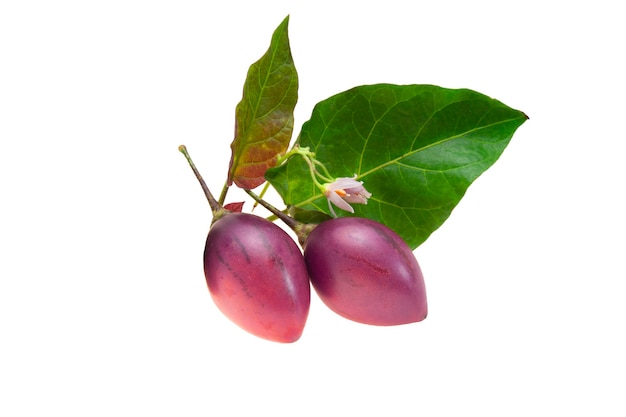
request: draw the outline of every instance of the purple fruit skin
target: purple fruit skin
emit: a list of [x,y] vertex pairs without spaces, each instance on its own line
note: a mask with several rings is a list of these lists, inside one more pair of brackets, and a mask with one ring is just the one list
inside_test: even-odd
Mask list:
[[299,247],[284,230],[266,219],[246,213],[230,213],[214,222],[207,237],[204,255],[204,270],[209,291],[217,307],[232,321],[248,332],[265,339],[277,342],[288,343],[294,342],[300,338],[308,316],[310,304],[310,285],[304,260]]
[[374,325],[387,326],[419,322],[427,316],[427,305],[425,285],[421,270],[411,249],[393,230],[373,220],[355,217],[346,217],[326,221],[315,227],[306,240],[304,255],[312,285],[324,303],[335,312],[344,317],[357,322]]

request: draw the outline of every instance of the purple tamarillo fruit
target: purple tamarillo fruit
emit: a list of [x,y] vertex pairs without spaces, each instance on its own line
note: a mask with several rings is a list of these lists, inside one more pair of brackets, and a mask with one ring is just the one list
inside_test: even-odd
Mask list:
[[305,243],[304,257],[312,285],[324,303],[335,312],[344,317],[354,321],[367,324],[384,326],[406,324],[423,320],[427,315],[427,303],[425,286],[422,272],[412,251],[402,238],[385,225],[369,219],[354,217],[346,217],[324,221],[313,229]]
[[263,218],[248,213],[229,213],[218,219],[213,224],[207,237],[204,255],[204,271],[209,291],[217,307],[232,321],[245,330],[259,337],[276,342],[291,343],[299,339],[303,331],[310,307],[310,285],[308,275],[301,250],[288,234],[278,226]]

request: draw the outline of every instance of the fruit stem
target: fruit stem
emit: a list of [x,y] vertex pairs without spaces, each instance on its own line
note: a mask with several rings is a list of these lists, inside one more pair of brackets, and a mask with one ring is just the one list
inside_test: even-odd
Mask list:
[[215,199],[201,175],[197,169],[190,156],[185,145],[179,145],[178,149],[185,157],[188,163],[195,175],[208,201],[214,216],[219,212],[223,211],[222,210],[221,204]]
[[304,248],[307,237],[316,225],[314,224],[307,224],[300,222],[281,211],[260,197],[250,190],[245,190],[246,193],[252,197],[255,201],[268,210],[282,221],[295,232],[302,247]]
[[245,192],[253,198],[255,202],[259,204],[268,210],[282,221],[288,226],[293,229],[296,227],[299,222],[281,211],[266,201],[250,190],[245,189]]

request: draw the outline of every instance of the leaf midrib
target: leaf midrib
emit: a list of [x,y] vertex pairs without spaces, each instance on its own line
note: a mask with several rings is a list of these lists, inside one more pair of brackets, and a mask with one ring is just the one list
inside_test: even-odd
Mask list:
[[[258,111],[262,100],[263,94],[267,87],[268,81],[272,73],[276,71],[274,64],[277,55],[280,51],[278,47],[272,47],[272,52],[269,58],[268,70],[265,75],[264,80],[259,80],[260,92],[255,103],[253,105],[253,111],[251,120],[248,126],[246,126],[246,137],[249,131],[249,127],[257,120],[266,117],[284,101],[286,93],[275,107],[262,115],[258,115]],[[260,79],[261,74],[261,61],[257,62],[258,68],[257,74]],[[279,39],[277,39],[276,45],[280,45],[284,33],[281,32]],[[284,90],[289,92],[289,89]],[[278,68],[282,66],[281,64]]]
[[[397,163],[401,160],[414,154],[442,144],[478,131],[517,120],[520,117],[514,117],[478,127],[462,132],[456,135],[451,136],[410,151],[402,155],[377,166],[363,173],[357,175],[357,181],[377,171],[386,167]],[[323,196],[321,192],[311,197],[298,203],[293,203],[294,206],[299,207],[313,202]],[[443,170],[430,170],[434,172],[443,172]]]

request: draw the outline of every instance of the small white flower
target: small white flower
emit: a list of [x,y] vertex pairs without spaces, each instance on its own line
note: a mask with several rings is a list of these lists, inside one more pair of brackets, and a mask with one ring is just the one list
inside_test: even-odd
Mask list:
[[336,178],[332,183],[323,184],[323,192],[328,200],[329,208],[334,217],[337,217],[332,207],[331,203],[342,209],[354,214],[354,210],[349,203],[360,204],[366,204],[371,195],[364,187],[362,181],[356,181],[356,174],[353,178],[345,177]]

